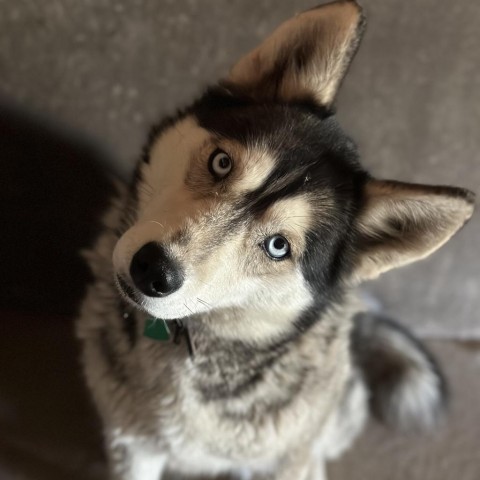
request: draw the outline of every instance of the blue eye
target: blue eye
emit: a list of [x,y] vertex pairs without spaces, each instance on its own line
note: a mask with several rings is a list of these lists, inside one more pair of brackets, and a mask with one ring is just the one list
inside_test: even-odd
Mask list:
[[213,176],[217,179],[221,179],[226,177],[230,172],[232,170],[233,164],[232,160],[229,155],[221,150],[218,149],[212,153],[209,160],[209,169]]
[[285,258],[290,252],[290,246],[287,240],[282,236],[277,234],[267,238],[264,242],[264,247],[267,254],[273,259],[277,260]]

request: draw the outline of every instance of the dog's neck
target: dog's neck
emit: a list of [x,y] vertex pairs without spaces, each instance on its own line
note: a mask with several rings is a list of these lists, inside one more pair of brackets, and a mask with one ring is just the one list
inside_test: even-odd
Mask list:
[[287,343],[301,336],[308,335],[313,330],[318,331],[315,327],[318,323],[329,324],[331,317],[348,321],[354,311],[359,310],[359,303],[354,294],[347,294],[340,303],[333,302],[325,305],[310,305],[301,310],[284,305],[268,309],[249,307],[240,307],[217,310],[189,317],[184,322],[191,334],[194,345],[202,338],[202,342],[215,341],[222,341],[226,343],[241,343],[248,346],[253,350],[267,348]]
[[285,306],[269,309],[264,309],[249,307],[240,307],[216,310],[188,318],[186,323],[193,334],[220,339],[229,342],[240,342],[254,346],[261,346],[294,333],[295,320],[302,314],[298,310]]
[[[272,381],[280,375],[283,379],[285,390],[297,391],[304,378],[305,373],[324,364],[333,355],[339,355],[338,351],[348,345],[348,336],[350,331],[352,310],[344,307],[340,313],[337,307],[332,306],[319,314],[318,321],[312,324],[308,330],[299,332],[294,325],[299,313],[282,309],[271,311],[265,311],[250,309],[238,309],[201,315],[189,318],[187,322],[194,350],[194,357],[188,371],[193,385],[205,400],[227,400],[232,401],[242,395],[243,402],[241,410],[250,411],[253,407],[257,408],[261,399],[255,387],[264,381]],[[282,390],[274,400],[281,403],[284,394]],[[277,329],[274,321],[279,320]]]

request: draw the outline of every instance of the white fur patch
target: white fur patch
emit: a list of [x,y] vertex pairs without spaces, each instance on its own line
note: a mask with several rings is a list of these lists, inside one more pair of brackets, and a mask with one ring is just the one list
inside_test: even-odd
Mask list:
[[170,197],[171,193],[181,189],[184,185],[185,177],[193,156],[205,143],[209,142],[211,135],[208,131],[200,127],[191,115],[177,122],[160,135],[152,146],[150,153],[150,162],[142,164],[142,185],[147,185],[146,190],[140,190],[140,203],[139,208],[140,220],[155,219],[155,214],[161,199]]
[[299,195],[290,198],[282,199],[274,203],[267,211],[264,216],[264,220],[275,227],[280,232],[285,232],[291,244],[295,247],[300,255],[303,251],[305,244],[306,232],[312,226],[313,220],[312,204],[306,195]]
[[275,167],[275,161],[269,149],[264,145],[257,144],[248,146],[243,152],[239,150],[240,174],[232,186],[232,191],[239,194],[254,190],[258,188],[263,184]]
[[119,433],[119,429],[115,429],[116,431],[111,436],[109,451],[112,457],[115,472],[119,478],[123,478],[131,480],[159,480],[161,477],[167,462],[167,455],[163,454],[148,443],[143,440],[130,435],[123,435]]

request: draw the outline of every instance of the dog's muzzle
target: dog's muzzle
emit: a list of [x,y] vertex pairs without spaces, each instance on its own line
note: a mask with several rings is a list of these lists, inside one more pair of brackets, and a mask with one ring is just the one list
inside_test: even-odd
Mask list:
[[162,245],[154,242],[149,242],[134,254],[130,267],[130,275],[133,282],[137,289],[145,295],[151,297],[164,297],[176,291],[182,286],[184,279],[184,273],[180,265],[168,255]]

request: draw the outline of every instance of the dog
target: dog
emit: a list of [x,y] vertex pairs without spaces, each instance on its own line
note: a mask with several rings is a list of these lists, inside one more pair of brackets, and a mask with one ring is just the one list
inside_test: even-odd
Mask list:
[[105,442],[112,478],[119,480],[156,480],[172,475],[281,480],[325,480],[325,464],[346,450],[360,433],[370,413],[391,426],[403,429],[433,426],[446,408],[447,387],[439,367],[423,345],[399,324],[365,309],[355,292],[358,285],[389,270],[426,257],[451,238],[472,216],[475,195],[465,189],[447,186],[429,186],[374,179],[360,164],[356,146],[338,125],[332,106],[338,89],[359,44],[366,23],[361,9],[355,1],[339,1],[308,10],[283,23],[271,36],[235,64],[226,78],[207,90],[197,101],[153,128],[129,189],[119,188],[95,247],[86,254],[96,280],[88,289],[76,330],[82,342],[85,377],[104,425]]

